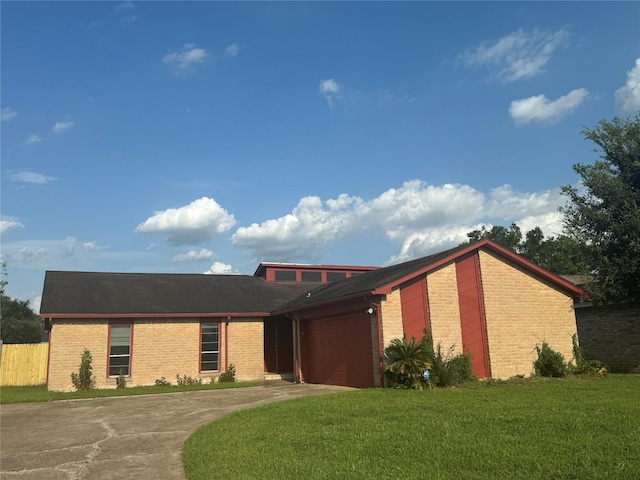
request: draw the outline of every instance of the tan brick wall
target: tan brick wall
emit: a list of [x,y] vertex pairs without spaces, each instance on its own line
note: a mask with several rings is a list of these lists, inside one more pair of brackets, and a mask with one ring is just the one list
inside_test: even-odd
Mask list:
[[69,321],[63,320],[56,320],[50,334],[50,348],[48,374],[48,389],[58,391],[70,391],[74,390],[70,377],[71,373],[78,373],[82,354],[85,348],[89,349],[92,355],[92,370],[96,380],[96,386],[101,389],[106,387],[106,381],[108,329],[108,322],[104,320],[86,320],[78,319]]
[[[127,379],[127,386],[152,385],[162,377],[175,385],[176,375],[200,378],[207,383],[211,377],[217,377],[225,368],[225,319],[221,322],[219,350],[219,373],[199,373],[200,319],[135,319],[133,329],[131,376]],[[74,390],[69,375],[78,371],[82,353],[85,347],[91,351],[93,360],[92,365],[97,388],[115,388],[115,378],[107,378],[108,320],[56,320],[51,333],[50,348],[49,381],[48,386],[49,390],[66,391]],[[234,319],[229,323],[228,363],[235,364],[237,380],[260,380],[264,379],[263,364],[263,347],[264,343],[262,318]]]
[[228,338],[229,346],[229,362],[234,364],[236,371],[236,379],[241,381],[264,379],[264,337],[263,322],[262,318],[249,318],[245,319],[234,319],[229,324]]
[[[169,382],[176,384],[176,375],[185,375],[195,378],[203,378],[203,381],[209,381],[210,374],[199,374],[199,360],[200,324],[199,319],[164,319],[160,321],[156,319],[136,319],[133,328],[132,360],[131,375],[127,382],[128,386],[143,385],[153,385],[156,379],[163,377]],[[222,328],[220,330],[220,352],[224,352]],[[109,383],[115,387],[115,379],[110,379]],[[219,359],[222,366],[223,359],[221,354]]]
[[427,276],[427,284],[430,326],[434,341],[434,347],[441,343],[443,351],[446,354],[451,346],[455,346],[454,353],[462,353],[462,338],[456,274],[455,264],[452,264],[431,273]]
[[533,370],[533,363],[536,357],[535,346],[546,341],[552,349],[563,354],[566,360],[572,359],[572,336],[576,331],[576,321],[571,297],[516,266],[510,265],[488,252],[480,251],[479,254],[492,378],[506,378],[518,374],[529,375]]
[[[397,338],[402,338],[404,333],[402,318],[402,307],[400,289],[399,286],[389,294],[385,295],[380,303],[380,310],[382,329],[382,347],[384,356],[384,349],[388,347],[391,341]],[[376,386],[379,386],[379,368],[377,342],[377,325],[373,321],[375,330],[372,337],[375,341],[374,357],[375,361],[374,375],[378,375],[375,379]]]
[[400,288],[396,288],[391,294],[387,294],[380,304],[381,309],[382,327],[382,339],[383,349],[389,346],[391,340],[398,338],[402,338],[404,333],[402,319],[402,310]]

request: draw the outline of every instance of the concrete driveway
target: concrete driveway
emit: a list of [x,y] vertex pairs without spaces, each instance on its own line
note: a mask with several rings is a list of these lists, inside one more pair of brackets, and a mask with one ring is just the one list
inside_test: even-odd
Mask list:
[[284,381],[257,387],[169,394],[50,402],[46,403],[5,405],[0,407],[0,479],[19,478],[23,480],[44,479],[114,479],[174,480],[185,479],[181,462],[181,449],[184,441],[199,427],[234,411],[292,398],[351,390],[351,388],[308,384],[294,385]]

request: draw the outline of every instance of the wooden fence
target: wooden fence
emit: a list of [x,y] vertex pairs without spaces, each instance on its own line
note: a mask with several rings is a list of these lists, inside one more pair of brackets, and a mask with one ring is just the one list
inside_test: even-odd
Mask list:
[[48,354],[49,343],[41,343],[39,344],[3,344],[1,349],[0,366],[0,386],[19,385],[36,385],[45,383],[46,381]]

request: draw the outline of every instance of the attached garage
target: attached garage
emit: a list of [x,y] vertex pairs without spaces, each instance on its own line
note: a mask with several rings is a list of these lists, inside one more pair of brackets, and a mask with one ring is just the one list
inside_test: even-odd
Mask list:
[[301,326],[303,355],[304,376],[306,382],[312,383],[361,387],[374,387],[373,360],[373,347],[376,343],[372,338],[371,317],[363,312],[329,319],[316,319],[303,321]]

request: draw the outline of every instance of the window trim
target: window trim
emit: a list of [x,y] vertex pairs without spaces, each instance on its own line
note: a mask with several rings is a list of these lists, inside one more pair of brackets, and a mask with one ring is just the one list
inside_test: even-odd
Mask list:
[[[220,367],[220,344],[221,324],[222,322],[218,319],[202,319],[199,323],[199,342],[198,369],[199,373],[204,374],[213,374],[221,372]],[[217,325],[218,329],[218,338],[217,351],[213,352],[207,351],[203,352],[202,347],[202,343],[203,325]],[[202,370],[202,353],[216,353],[218,356],[217,360],[217,364],[218,368],[215,370]]]
[[134,333],[134,322],[132,319],[116,320],[109,320],[107,355],[106,374],[107,378],[116,378],[120,375],[110,375],[111,357],[111,332],[112,326],[130,326],[129,351],[128,375],[125,375],[125,378],[131,378],[132,374],[132,359],[133,355]]

